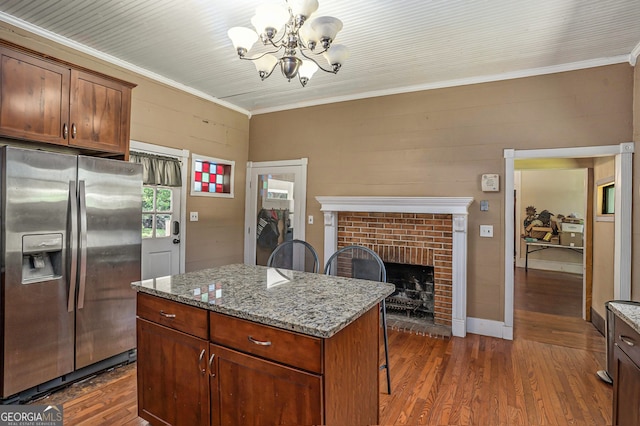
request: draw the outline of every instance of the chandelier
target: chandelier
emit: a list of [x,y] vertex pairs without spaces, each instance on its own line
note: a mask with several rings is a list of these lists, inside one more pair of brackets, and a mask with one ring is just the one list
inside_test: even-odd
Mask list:
[[[289,81],[297,76],[303,88],[318,69],[336,74],[350,54],[345,46],[332,43],[343,24],[339,19],[327,16],[318,17],[311,20],[307,19],[318,9],[318,0],[287,0],[288,8],[276,5],[263,5],[258,7],[251,21],[256,31],[245,27],[234,27],[228,30],[228,34],[240,59],[253,61],[260,77],[263,81],[271,75],[275,68],[279,65],[283,75]],[[246,56],[258,39],[268,52]]]

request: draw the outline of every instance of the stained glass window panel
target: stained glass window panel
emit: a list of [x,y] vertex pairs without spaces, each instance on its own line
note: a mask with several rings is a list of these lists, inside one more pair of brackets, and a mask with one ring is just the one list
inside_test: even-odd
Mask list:
[[191,195],[208,195],[229,197],[233,197],[233,176],[234,162],[200,156],[193,154],[193,167],[192,178]]

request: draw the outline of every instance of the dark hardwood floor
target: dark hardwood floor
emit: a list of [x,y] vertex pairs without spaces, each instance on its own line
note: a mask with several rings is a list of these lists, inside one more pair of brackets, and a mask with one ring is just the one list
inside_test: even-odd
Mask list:
[[[605,365],[605,340],[592,325],[580,319],[581,284],[576,286],[579,276],[530,270],[526,275],[520,269],[515,272],[515,335],[513,341],[470,334],[465,338],[438,339],[389,330],[392,383],[392,394],[387,396],[384,370],[380,377],[380,424],[387,425],[604,425],[611,424],[612,389],[597,378],[595,372]],[[64,407],[65,425],[147,425],[136,414],[135,363],[54,394],[38,403],[62,403]]]

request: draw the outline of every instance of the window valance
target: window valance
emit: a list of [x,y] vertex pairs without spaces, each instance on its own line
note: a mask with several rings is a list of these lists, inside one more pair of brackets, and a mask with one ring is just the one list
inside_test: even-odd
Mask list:
[[151,154],[131,151],[130,154],[130,162],[139,163],[143,165],[143,183],[150,185],[157,185],[173,187],[178,187],[182,186],[181,169],[181,165],[179,160],[175,158]]

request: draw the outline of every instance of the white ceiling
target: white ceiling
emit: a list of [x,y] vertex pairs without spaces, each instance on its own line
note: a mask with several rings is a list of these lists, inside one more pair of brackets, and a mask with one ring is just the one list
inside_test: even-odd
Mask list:
[[313,16],[331,15],[341,19],[345,25],[334,41],[349,47],[351,56],[337,75],[318,71],[305,89],[296,81],[287,82],[277,71],[262,83],[252,63],[239,60],[226,33],[232,26],[249,26],[256,6],[265,2],[284,4],[286,0],[0,0],[0,20],[89,53],[246,113],[255,114],[351,99],[527,76],[625,62],[633,64],[640,51],[640,0],[349,0],[319,0],[321,6]]

